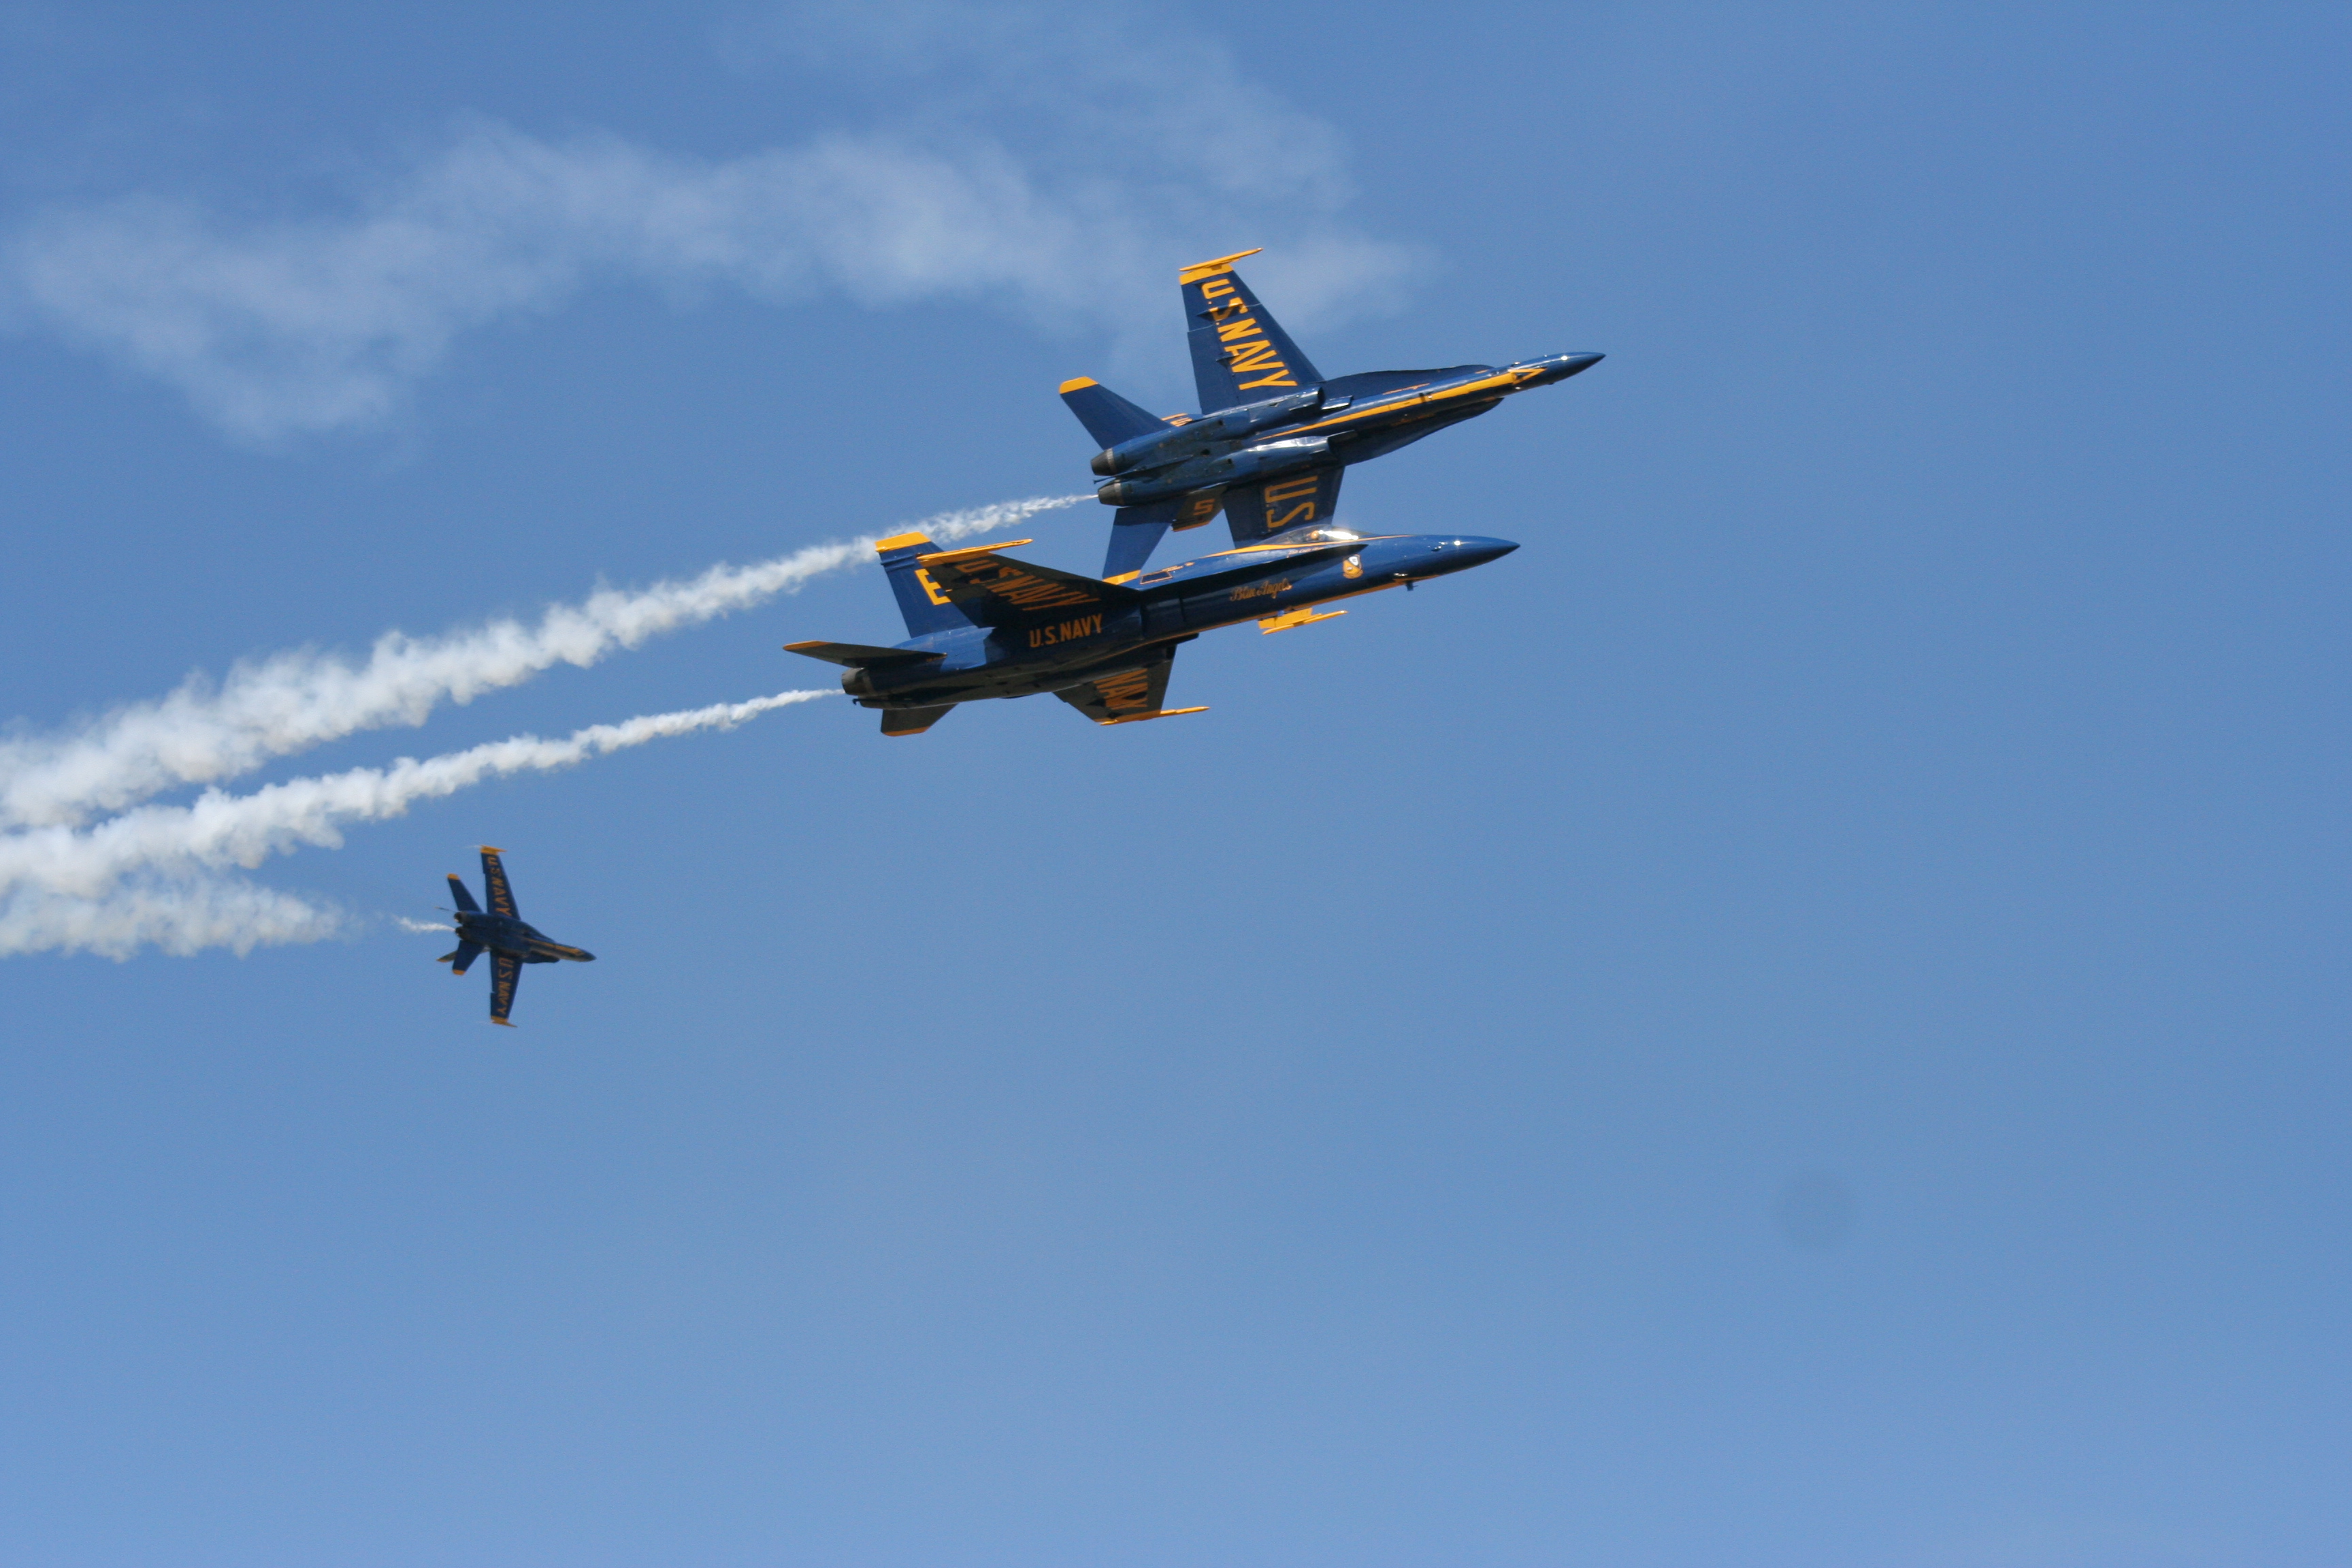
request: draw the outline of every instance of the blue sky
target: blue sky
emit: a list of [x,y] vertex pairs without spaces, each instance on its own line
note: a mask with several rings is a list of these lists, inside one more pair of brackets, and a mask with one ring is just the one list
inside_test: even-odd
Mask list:
[[[1190,403],[1173,269],[1255,244],[1251,280],[1329,373],[1601,349],[1601,367],[1355,473],[1349,521],[1516,538],[1507,561],[1288,636],[1223,632],[1184,649],[1170,696],[1202,717],[1099,731],[1049,700],[971,706],[910,742],[835,698],[450,795],[243,868],[171,865],[0,915],[8,1081],[0,1133],[0,1556],[52,1564],[1253,1563],[2309,1564],[2352,1552],[2346,981],[2346,23],[2331,10],[1038,7],[242,7],[231,16],[105,4],[0,7],[0,426],[10,540],[0,784],[279,655],[291,693],[395,631],[424,640],[1006,500],[1084,490],[1089,446],[1052,390],[1087,374],[1169,410]],[[898,636],[879,574],[856,566],[719,617],[382,724],[10,816],[8,854],[135,810],[824,683],[782,642]],[[525,913],[601,962],[527,977],[509,1035],[415,931],[480,842],[505,847]],[[1037,560],[1094,567],[1105,515],[1090,502],[1023,521]],[[264,904],[320,937],[234,951]],[[196,895],[233,900],[197,938],[170,924]]]

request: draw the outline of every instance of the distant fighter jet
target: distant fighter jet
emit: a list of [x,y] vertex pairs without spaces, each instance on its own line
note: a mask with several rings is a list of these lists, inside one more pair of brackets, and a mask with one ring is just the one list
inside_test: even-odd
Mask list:
[[1107,478],[1097,500],[1118,507],[1103,576],[1116,584],[1134,578],[1167,530],[1201,526],[1224,510],[1234,544],[1243,546],[1308,523],[1332,523],[1344,468],[1392,451],[1494,407],[1507,395],[1575,375],[1605,357],[1598,353],[1564,353],[1506,365],[1370,372],[1325,380],[1232,268],[1249,250],[1186,268],[1179,272],[1202,415],[1156,416],[1086,377],[1065,382],[1060,395],[1102,448],[1092,460],[1093,472]]
[[848,667],[841,684],[862,706],[881,710],[884,735],[922,733],[961,701],[1050,692],[1106,726],[1205,710],[1162,708],[1176,647],[1207,629],[1255,619],[1266,634],[1334,617],[1315,605],[1477,566],[1517,548],[1498,539],[1423,535],[1361,536],[1339,527],[1305,526],[1122,582],[1100,581],[1011,559],[997,552],[1030,540],[945,552],[912,532],[877,544],[910,637],[891,647],[816,641],[786,644],[788,651]]
[[490,997],[490,1021],[510,1027],[509,1016],[522,964],[563,961],[593,962],[593,953],[554,942],[520,919],[498,847],[482,847],[480,852],[489,911],[484,913],[458,876],[451,873],[447,879],[455,903],[459,946],[436,962],[450,963],[453,973],[462,975],[485,948],[491,952],[493,966]]

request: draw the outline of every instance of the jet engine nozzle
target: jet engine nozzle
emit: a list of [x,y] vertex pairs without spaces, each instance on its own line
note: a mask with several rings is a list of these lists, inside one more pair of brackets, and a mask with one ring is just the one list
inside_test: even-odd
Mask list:
[[845,693],[854,697],[866,697],[875,695],[875,690],[870,672],[861,667],[852,667],[845,671],[841,679],[841,687]]
[[1160,468],[1216,451],[1221,444],[1243,439],[1262,429],[1286,423],[1318,406],[1323,394],[1319,386],[1203,416],[1197,419],[1148,432],[1099,452],[1090,465],[1095,473],[1107,477],[1137,468]]

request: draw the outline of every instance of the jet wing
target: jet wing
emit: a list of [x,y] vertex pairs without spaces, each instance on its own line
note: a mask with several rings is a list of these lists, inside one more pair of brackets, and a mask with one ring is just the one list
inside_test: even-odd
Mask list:
[[1080,686],[1055,691],[1057,697],[1099,724],[1109,725],[1205,711],[1205,706],[1169,710],[1161,706],[1172,669],[1172,649],[1165,651],[1150,665],[1104,677]]
[[932,651],[823,641],[805,641],[783,646],[783,650],[851,668],[884,668],[943,659],[944,654]]
[[1332,521],[1345,468],[1337,465],[1253,484],[1234,486],[1224,492],[1223,501],[1232,538],[1236,544],[1248,544],[1277,531],[1311,523],[1328,523]]
[[469,940],[462,940],[457,948],[437,961],[451,963],[453,974],[463,975],[484,949],[478,944]]
[[486,885],[485,894],[490,913],[513,918],[520,918],[513,895],[499,857],[503,851],[490,847],[482,847],[480,851]]
[[1089,615],[1099,616],[1129,604],[1141,596],[1130,588],[1002,556],[994,545],[927,554],[919,558],[920,565],[938,587],[975,623],[992,627],[1026,626],[1047,620],[1075,620]]
[[1324,379],[1232,268],[1234,262],[1258,252],[1251,250],[1202,262],[1179,271],[1189,330],[1188,340],[1203,415],[1238,406],[1281,391],[1316,385]]
[[490,1020],[497,1025],[511,1026],[509,1017],[523,963],[519,956],[500,951],[493,952],[490,999]]

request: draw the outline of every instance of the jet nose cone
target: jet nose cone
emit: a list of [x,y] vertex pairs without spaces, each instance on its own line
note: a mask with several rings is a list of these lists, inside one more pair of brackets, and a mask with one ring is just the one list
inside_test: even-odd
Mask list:
[[596,957],[593,953],[582,951],[578,956],[578,961],[584,962],[594,962]]
[[1516,542],[1483,537],[1425,536],[1409,545],[1412,552],[1399,575],[1417,579],[1444,575],[1482,565],[1518,548]]
[[1599,353],[1580,353],[1561,356],[1561,367],[1560,374],[1563,379],[1580,373],[1599,363],[1605,358],[1605,354]]

